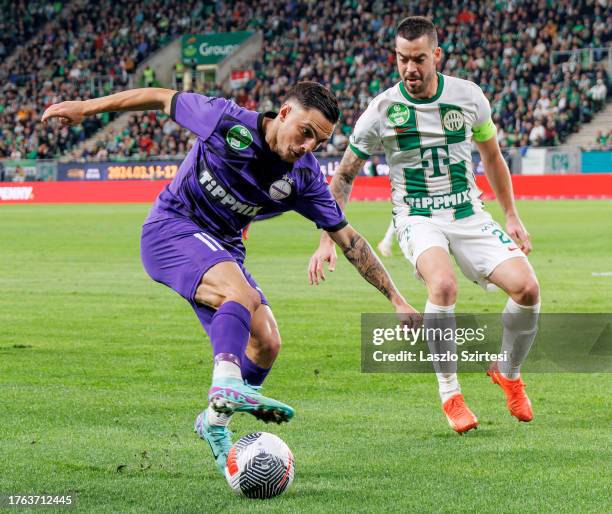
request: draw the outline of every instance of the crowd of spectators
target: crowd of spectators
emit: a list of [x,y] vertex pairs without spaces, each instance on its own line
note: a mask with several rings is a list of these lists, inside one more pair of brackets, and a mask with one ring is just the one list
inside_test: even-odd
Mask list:
[[[32,113],[39,116],[45,105],[61,99],[88,97],[92,92],[76,88],[70,77],[101,73],[125,78],[144,57],[178,33],[203,33],[245,30],[262,31],[265,51],[253,65],[255,76],[242,90],[230,90],[227,85],[209,85],[202,89],[205,94],[231,96],[241,105],[262,111],[277,108],[290,85],[298,80],[316,80],[329,86],[339,98],[342,118],[327,150],[342,151],[355,121],[373,97],[398,81],[393,48],[394,27],[406,14],[430,16],[438,26],[440,45],[444,51],[440,71],[479,83],[490,100],[502,147],[558,145],[603,107],[610,89],[608,75],[599,63],[602,56],[596,49],[594,63],[580,59],[554,56],[553,52],[610,46],[612,14],[605,0],[536,0],[427,2],[419,0],[406,5],[386,0],[355,1],[263,0],[206,3],[189,1],[178,4],[156,0],[144,4],[103,0],[94,4],[81,0],[76,11],[53,22],[58,26],[40,35],[24,56],[18,75],[36,72],[36,80],[32,86],[9,80],[9,95],[26,98]],[[184,152],[190,145],[190,135],[165,117],[149,113],[132,117],[126,130],[108,135],[73,156],[99,159],[137,157]],[[39,157],[64,152],[109,120],[91,119],[92,126],[55,135],[28,117],[20,144],[0,145],[0,156],[29,149]],[[0,113],[0,130],[6,138],[7,127],[15,129],[9,118]],[[47,141],[46,151],[34,150],[41,138]],[[42,61],[43,67],[31,62]]]
[[59,0],[54,2],[39,0],[0,0],[0,11],[2,14],[0,17],[0,62],[4,61],[18,46],[22,45],[39,31],[40,31],[44,24],[53,19],[61,10],[63,6],[63,2]]
[[180,155],[185,155],[193,143],[194,135],[178,126],[167,114],[151,112],[132,114],[126,127],[121,130],[110,129],[106,131],[91,144],[73,151],[72,157],[77,160],[100,161],[113,160],[144,159],[152,157],[161,158],[170,158]]
[[[551,52],[609,46],[611,39],[612,14],[603,1],[563,0],[559,2],[458,2],[433,6],[428,2],[418,2],[411,6],[411,14],[431,16],[439,29],[440,46],[445,50],[440,71],[479,83],[491,101],[494,120],[499,128],[499,143],[504,147],[558,145],[603,107],[609,90],[609,77],[600,64],[585,65],[579,60],[560,57],[560,62],[551,64]],[[230,7],[220,3],[204,24],[204,31],[227,30],[260,30],[264,34],[265,52],[254,65],[256,76],[245,88],[234,92],[218,85],[202,90],[206,94],[232,96],[240,105],[263,111],[278,107],[287,88],[298,79],[316,80],[329,85],[339,98],[342,115],[340,123],[327,150],[331,152],[344,150],[355,121],[373,97],[399,80],[393,50],[394,27],[399,19],[407,13],[405,7],[395,2],[279,2],[260,1],[251,3],[237,2]],[[180,128],[170,135],[179,140]]]
[[[10,59],[0,60],[0,158],[45,158],[59,156],[91,135],[113,118],[109,115],[87,119],[82,126],[63,129],[58,132],[56,127],[42,125],[39,120],[45,108],[54,103],[64,100],[85,99],[109,93],[114,89],[124,88],[129,84],[130,76],[142,60],[180,34],[198,30],[207,11],[203,1],[187,0],[179,3],[160,0],[137,2],[126,0],[77,0],[70,2],[44,2],[39,1],[18,3],[6,24],[14,25],[20,41]],[[38,19],[37,30],[20,20]]]

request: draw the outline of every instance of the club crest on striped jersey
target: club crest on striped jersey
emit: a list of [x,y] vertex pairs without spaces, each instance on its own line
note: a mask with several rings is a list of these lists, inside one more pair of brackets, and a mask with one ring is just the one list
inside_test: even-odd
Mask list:
[[231,148],[241,151],[247,149],[251,145],[253,141],[253,137],[250,131],[243,125],[237,124],[230,128],[226,135],[226,141]]
[[269,193],[270,197],[274,200],[281,200],[287,198],[291,194],[292,190],[292,185],[295,180],[287,175],[284,175],[283,178],[276,181],[272,183],[269,189]]
[[452,109],[447,111],[444,115],[443,120],[443,124],[446,129],[450,131],[455,132],[460,130],[464,127],[465,121],[464,117],[461,111],[456,109]]
[[401,103],[393,103],[388,107],[387,112],[387,117],[390,123],[394,126],[401,126],[406,124],[409,120],[410,114],[408,106]]

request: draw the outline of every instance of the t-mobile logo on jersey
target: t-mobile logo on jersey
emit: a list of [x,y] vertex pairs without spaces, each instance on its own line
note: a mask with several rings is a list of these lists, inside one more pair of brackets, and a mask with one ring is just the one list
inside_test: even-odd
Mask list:
[[229,207],[232,211],[248,217],[254,217],[260,211],[262,207],[249,204],[238,201],[233,195],[226,190],[212,174],[208,169],[202,168],[199,174],[199,182],[202,187],[203,192],[210,198],[223,206]]
[[422,168],[429,169],[433,168],[433,174],[428,177],[433,178],[445,175],[446,173],[440,168],[444,167],[447,169],[450,164],[448,148],[446,144],[441,146],[425,147],[421,147]]

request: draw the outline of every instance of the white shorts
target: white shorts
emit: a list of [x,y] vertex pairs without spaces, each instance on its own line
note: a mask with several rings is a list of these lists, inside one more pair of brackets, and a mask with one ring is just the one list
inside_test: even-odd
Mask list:
[[399,216],[395,218],[396,232],[400,246],[406,258],[415,266],[415,275],[421,278],[416,269],[417,260],[424,251],[435,246],[440,247],[453,256],[465,277],[490,291],[492,285],[487,279],[496,267],[505,260],[515,257],[527,258],[524,253],[494,220],[488,212],[481,211],[471,216],[450,222],[419,216]]

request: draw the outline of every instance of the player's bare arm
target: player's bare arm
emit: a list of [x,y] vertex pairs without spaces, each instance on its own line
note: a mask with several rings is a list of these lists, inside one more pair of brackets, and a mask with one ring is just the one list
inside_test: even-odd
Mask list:
[[52,105],[46,109],[42,117],[43,123],[53,118],[58,118],[62,125],[79,125],[85,117],[91,116],[105,112],[161,110],[170,115],[172,98],[177,91],[163,88],[138,88],[98,98],[81,101],[67,101]]
[[492,137],[486,141],[476,143],[483,162],[485,173],[498,200],[504,213],[506,220],[506,229],[509,235],[527,256],[532,248],[530,236],[519,217],[514,200],[514,197],[510,172],[506,162],[502,154],[496,137]]
[[[330,186],[331,191],[335,199],[343,210],[348,202],[351,194],[353,182],[359,171],[364,165],[365,161],[359,157],[348,147],[344,154],[340,164],[332,179]],[[323,268],[323,263],[328,262],[328,268],[330,272],[334,272],[337,256],[334,242],[327,232],[323,231],[321,236],[320,245],[311,258],[309,264],[309,276],[316,278],[309,281],[318,284],[318,279],[325,280]]]
[[[367,241],[356,231],[349,225],[340,230],[335,232],[329,233],[329,237],[340,247],[346,257],[366,280],[380,291],[392,304],[398,313],[416,314],[418,311],[408,304],[396,287],[387,271]],[[316,277],[311,276],[311,283]],[[416,317],[413,321],[418,322]]]
[[393,303],[397,303],[405,300],[397,290],[382,264],[371,248],[367,241],[351,227],[347,225],[344,229],[336,232],[329,233],[329,235],[340,247],[346,257],[366,280],[373,285],[388,299]]
[[[353,182],[359,171],[364,165],[365,161],[359,157],[349,148],[347,148],[339,166],[331,181],[330,186],[331,192],[338,203],[343,210],[348,202],[352,188]],[[322,238],[328,237],[324,231]]]

